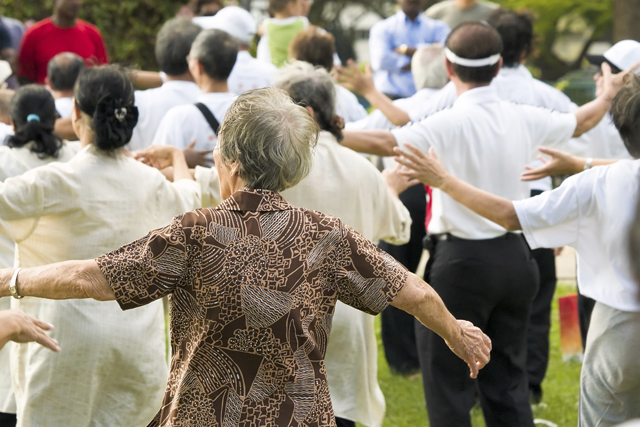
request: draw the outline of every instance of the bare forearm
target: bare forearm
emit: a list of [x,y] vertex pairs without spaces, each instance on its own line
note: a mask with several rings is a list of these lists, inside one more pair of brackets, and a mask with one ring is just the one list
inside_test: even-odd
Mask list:
[[574,112],[577,121],[577,125],[573,135],[573,137],[577,137],[581,135],[596,126],[602,119],[609,109],[612,102],[603,96],[602,96],[582,106]]
[[358,152],[367,153],[382,156],[390,156],[394,155],[393,148],[397,146],[396,141],[392,133],[387,131],[380,130],[346,131],[343,132],[344,138],[341,144],[346,147]]
[[133,71],[131,74],[133,83],[136,88],[141,89],[148,89],[160,87],[163,83],[160,74],[156,72],[140,71]]
[[[67,261],[39,267],[21,269],[19,273],[17,284],[17,290],[20,296],[26,296],[60,300],[65,299],[78,299],[91,298],[103,301],[114,300],[115,296],[103,274],[94,260],[86,260],[82,261]],[[0,297],[7,297],[11,295],[9,289],[10,279],[16,269],[2,269],[0,273]]]
[[447,341],[452,341],[458,338],[460,333],[460,329],[456,320],[453,316],[447,309],[439,296],[431,286],[412,273],[410,273],[406,284],[400,292],[390,304],[416,317],[423,325],[432,330]]
[[182,150],[176,149],[173,155],[173,159],[172,163],[173,169],[173,181],[177,181],[182,179],[193,180],[193,176],[190,170]]
[[406,112],[395,105],[390,98],[378,91],[374,90],[363,94],[368,101],[376,108],[380,110],[395,126],[402,126],[406,124],[410,121],[410,117]]
[[494,222],[510,231],[521,230],[521,226],[512,202],[506,199],[476,188],[448,174],[439,188],[455,200],[478,214]]
[[74,131],[72,123],[70,118],[60,119],[56,120],[54,129],[54,133],[60,137],[67,140],[77,140],[78,138]]

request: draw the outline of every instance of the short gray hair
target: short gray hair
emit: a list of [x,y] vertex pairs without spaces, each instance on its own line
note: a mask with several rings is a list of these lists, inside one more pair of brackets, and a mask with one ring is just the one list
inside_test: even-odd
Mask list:
[[265,88],[246,92],[238,97],[228,110],[220,127],[218,144],[221,160],[226,165],[236,162],[239,167],[238,171],[246,186],[251,189],[262,189],[280,192],[295,185],[307,176],[312,166],[312,150],[318,142],[318,127],[306,109],[295,104],[283,89]]
[[439,44],[435,43],[424,48],[417,50],[412,58],[411,65],[415,85],[418,90],[426,88],[441,89],[448,81],[444,58],[443,47]]
[[194,57],[202,64],[205,74],[212,79],[218,81],[226,81],[228,78],[236,62],[238,50],[238,44],[235,38],[229,34],[221,30],[213,29],[201,31],[193,42],[190,53]]
[[342,140],[341,128],[337,127],[334,119],[336,98],[335,84],[326,69],[319,66],[315,67],[309,63],[301,61],[295,61],[283,67],[273,82],[273,86],[284,89],[295,102],[303,107],[310,106],[314,111],[315,119],[321,129],[333,133],[338,140]]

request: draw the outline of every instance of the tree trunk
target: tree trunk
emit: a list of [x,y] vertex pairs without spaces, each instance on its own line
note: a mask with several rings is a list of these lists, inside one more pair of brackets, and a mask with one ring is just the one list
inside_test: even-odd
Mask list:
[[614,43],[621,40],[631,39],[640,41],[640,0],[613,0],[613,41]]

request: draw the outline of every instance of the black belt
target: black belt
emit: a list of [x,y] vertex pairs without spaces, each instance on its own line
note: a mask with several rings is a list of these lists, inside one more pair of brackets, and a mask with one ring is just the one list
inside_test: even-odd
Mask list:
[[427,250],[431,250],[436,242],[449,241],[467,241],[490,240],[508,240],[520,235],[520,234],[508,232],[498,237],[487,239],[468,239],[460,238],[449,233],[431,234],[427,234],[423,240],[423,248]]

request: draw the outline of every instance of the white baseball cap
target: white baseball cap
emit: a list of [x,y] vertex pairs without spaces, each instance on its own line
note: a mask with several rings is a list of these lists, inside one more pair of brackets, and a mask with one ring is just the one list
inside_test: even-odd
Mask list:
[[[611,47],[601,55],[587,55],[588,62],[598,66],[603,62],[607,62],[622,71],[626,70],[638,62],[640,62],[640,42],[633,40],[622,40]],[[640,72],[640,66],[633,72],[637,73]]]
[[199,17],[193,18],[193,22],[205,29],[218,29],[226,32],[235,38],[242,44],[249,45],[257,31],[257,25],[252,15],[246,10],[240,7],[234,6],[227,6],[218,11],[213,17]]

